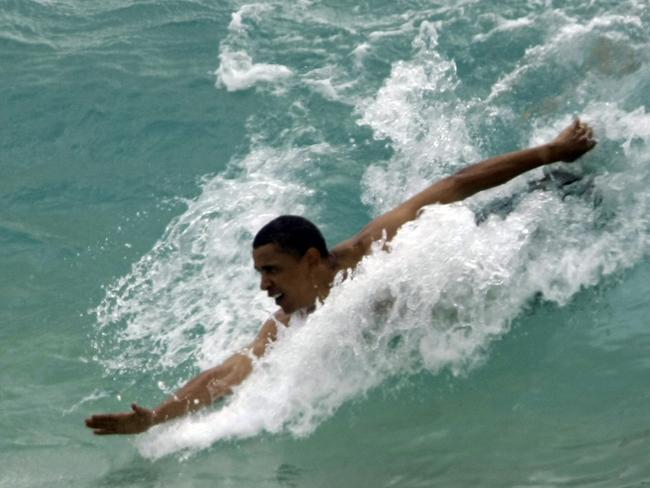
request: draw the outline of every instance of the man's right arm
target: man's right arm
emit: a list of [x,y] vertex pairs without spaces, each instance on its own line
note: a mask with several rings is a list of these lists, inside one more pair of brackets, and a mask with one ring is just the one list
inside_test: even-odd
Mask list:
[[95,435],[134,434],[143,432],[155,425],[200,409],[231,393],[233,387],[239,385],[252,371],[252,356],[261,357],[266,351],[268,344],[276,339],[277,333],[276,319],[283,320],[277,317],[266,321],[254,341],[242,352],[234,354],[220,365],[203,372],[191,380],[167,400],[153,410],[141,407],[136,404],[131,405],[132,411],[128,412],[93,415],[85,420],[86,426],[92,429]]

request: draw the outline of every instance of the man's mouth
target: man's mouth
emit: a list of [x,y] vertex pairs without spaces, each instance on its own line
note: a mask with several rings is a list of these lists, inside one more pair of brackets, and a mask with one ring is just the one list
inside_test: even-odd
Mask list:
[[275,302],[277,305],[281,301],[284,295],[282,293],[278,292],[278,293],[271,295],[270,296]]

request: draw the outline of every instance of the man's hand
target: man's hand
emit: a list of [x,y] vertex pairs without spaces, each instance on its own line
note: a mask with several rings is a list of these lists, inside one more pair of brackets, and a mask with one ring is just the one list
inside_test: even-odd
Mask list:
[[135,434],[143,432],[147,430],[154,425],[154,411],[139,406],[135,404],[131,404],[132,412],[94,415],[86,419],[85,423],[87,427],[93,429],[94,434],[99,435],[128,434]]
[[134,403],[130,412],[94,415],[85,420],[85,425],[97,435],[130,434],[135,434],[144,432],[154,425],[162,423],[197,410],[211,404],[218,399],[232,392],[232,388],[238,385],[249,375],[253,368],[253,361],[250,353],[258,358],[264,354],[269,343],[275,340],[277,336],[277,320],[287,325],[289,318],[281,314],[276,313],[274,317],[266,321],[256,338],[245,351],[234,354],[220,365],[203,372],[188,382],[172,396],[153,410],[143,408]]
[[557,160],[568,162],[572,162],[593,148],[596,144],[591,127],[588,124],[581,122],[577,117],[574,122],[560,133],[549,145],[553,150],[557,156]]

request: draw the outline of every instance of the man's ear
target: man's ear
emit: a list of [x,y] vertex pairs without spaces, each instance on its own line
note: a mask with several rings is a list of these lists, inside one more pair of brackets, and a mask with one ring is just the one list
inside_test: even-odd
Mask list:
[[321,257],[320,253],[316,248],[312,247],[307,250],[307,251],[304,256],[310,268],[318,265],[319,263],[320,265]]

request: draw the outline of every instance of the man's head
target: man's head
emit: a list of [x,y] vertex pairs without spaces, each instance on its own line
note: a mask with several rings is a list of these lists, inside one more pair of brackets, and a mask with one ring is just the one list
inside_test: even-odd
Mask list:
[[268,293],[282,309],[286,313],[291,313],[297,310],[311,307],[322,293],[324,271],[329,255],[325,241],[321,233],[315,225],[305,218],[297,216],[286,215],[276,218],[267,224],[258,232],[253,241],[253,256],[255,267],[261,276],[260,288]]

